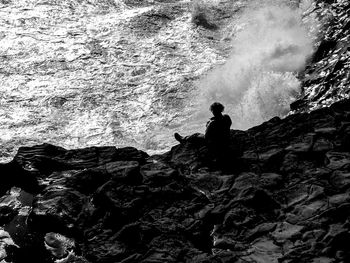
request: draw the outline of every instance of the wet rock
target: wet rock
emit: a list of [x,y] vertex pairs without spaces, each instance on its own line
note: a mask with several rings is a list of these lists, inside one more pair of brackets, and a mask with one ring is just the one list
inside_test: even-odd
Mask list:
[[335,171],[330,178],[330,180],[331,184],[340,189],[344,189],[349,187],[350,185],[350,174],[349,172],[341,171]]
[[307,231],[303,234],[302,239],[304,241],[310,240],[311,239],[313,243],[314,242],[317,240],[319,240],[324,237],[324,236],[327,232],[325,230],[321,229],[318,229],[314,230]]
[[279,260],[278,260],[282,255],[282,249],[274,243],[274,241],[270,239],[266,238],[260,238],[262,239],[255,241],[247,251],[247,256],[242,256],[243,262],[248,261],[265,263],[270,262],[279,262]]
[[37,229],[48,232],[49,231],[65,232],[70,231],[77,225],[79,217],[87,201],[87,197],[72,189],[63,187],[59,185],[54,185],[48,187],[34,199],[32,212],[30,215],[30,219],[33,225]]
[[57,233],[50,232],[45,235],[45,246],[52,254],[55,258],[62,258],[68,255],[70,249],[71,251],[75,246],[75,245],[74,241],[64,236]]
[[341,68],[349,64],[349,56],[347,52],[349,27],[349,14],[344,10],[349,8],[349,3],[341,1],[337,2],[320,0],[315,2],[316,7],[313,11],[325,22],[323,27],[325,30],[323,36],[319,43],[318,47],[304,73],[303,83],[304,89],[303,95],[299,101],[293,105],[294,109],[302,110],[320,108],[331,104],[335,101],[339,101],[344,94],[343,88],[338,88],[348,85],[349,80],[346,74],[346,70],[342,71]]
[[262,211],[266,212],[279,208],[280,206],[266,191],[259,189],[252,188],[248,188],[240,192],[239,196],[238,197],[240,201],[242,201],[248,206],[258,211]]
[[325,201],[318,200],[308,204],[304,204],[296,207],[291,213],[287,214],[287,220],[290,222],[297,223],[301,223],[306,220],[310,219],[318,214],[319,214],[327,209],[327,202]]
[[285,240],[297,239],[299,235],[300,237],[302,234],[302,230],[303,232],[304,227],[300,225],[297,225],[291,224],[287,222],[283,222],[278,224],[276,230],[271,234],[274,239],[278,242],[281,243],[287,241]]
[[281,185],[283,182],[283,176],[279,174],[273,173],[264,173],[260,176],[259,180],[261,187],[265,188],[269,190],[278,189]]
[[[217,190],[219,190],[224,183],[225,183],[227,179],[228,181],[230,176],[226,177],[218,175],[219,174],[212,173],[206,172],[208,173],[196,173],[192,174],[191,179],[193,179],[192,182],[193,185],[201,190],[206,192],[209,195]],[[228,187],[223,187],[225,188],[221,190],[228,190]]]
[[275,230],[275,229],[277,225],[276,223],[271,223],[267,222],[269,223],[263,223],[255,227],[254,229],[250,230],[248,235],[250,236],[247,238],[253,240],[263,235],[265,235]]
[[[48,144],[21,148],[15,158],[16,165],[2,166],[0,168],[10,174],[17,170],[19,178],[34,178],[37,183],[36,191],[30,187],[35,200],[21,204],[25,198],[14,186],[1,200],[0,212],[3,224],[24,224],[28,229],[12,227],[10,232],[20,247],[11,245],[2,247],[13,262],[23,262],[23,258],[33,259],[37,253],[44,262],[57,258],[66,262],[221,262],[229,261],[242,262],[333,262],[347,262],[349,255],[345,244],[349,244],[349,215],[350,207],[348,173],[350,154],[340,143],[344,132],[343,123],[349,117],[341,110],[349,104],[338,104],[334,118],[331,109],[317,111],[309,115],[305,114],[292,115],[285,119],[274,119],[246,132],[233,131],[232,136],[237,135],[235,145],[242,145],[242,156],[234,159],[240,169],[228,172],[216,168],[208,162],[209,155],[203,142],[186,142],[173,147],[167,154],[150,156],[134,148],[94,147],[82,149],[68,150]],[[15,234],[21,229],[26,235]]]
[[139,162],[135,161],[120,161],[118,162],[113,162],[106,164],[103,168],[105,169],[106,173],[107,174],[112,175],[112,180],[120,181],[125,183],[134,184],[141,184],[143,179],[143,178],[140,172],[140,167]]
[[342,193],[340,194],[334,195],[329,197],[329,203],[332,205],[340,205],[344,203],[348,203],[350,201],[350,197],[349,193]]
[[323,138],[319,138],[313,145],[312,150],[313,151],[317,153],[325,153],[332,150],[334,148],[333,143],[332,143],[328,140]]
[[12,208],[8,206],[1,206],[0,209],[0,225],[4,225],[10,222],[18,213],[18,211],[17,211]]
[[38,184],[37,180],[34,175],[27,170],[19,163],[15,160],[14,160],[6,164],[0,164],[1,178],[0,195],[3,195],[9,189],[14,186],[16,186],[28,191],[28,192],[37,191],[38,189]]
[[261,154],[259,154],[259,161],[261,161],[263,163],[262,168],[264,171],[269,172],[279,171],[281,163],[286,152],[282,149],[279,148],[275,148]]
[[326,154],[328,163],[327,168],[334,170],[338,170],[347,169],[350,165],[350,154],[346,152],[335,152],[331,151],[333,152],[329,152]]
[[[65,183],[64,183],[67,187],[76,189],[76,190],[85,195],[91,194],[95,192],[98,187],[102,185],[110,179],[112,175],[108,173],[107,173],[105,168],[97,168],[95,169],[91,168],[89,169],[85,169],[81,171],[73,171],[71,175],[67,178]],[[55,180],[52,175],[49,179]]]
[[2,261],[8,257],[6,256],[8,256],[6,251],[8,247],[12,246],[13,247],[17,247],[17,246],[13,241],[11,237],[8,232],[4,231],[1,227],[0,229],[0,260],[2,260]]
[[323,127],[325,128],[321,128],[315,129],[315,133],[319,136],[323,136],[327,138],[334,138],[335,134],[336,136],[337,129],[334,127]]
[[141,169],[141,174],[143,175],[145,182],[145,184],[161,186],[162,185],[166,185],[172,182],[176,178],[178,174],[177,171],[165,164],[156,162],[157,163],[151,163],[143,165]]
[[325,237],[323,239],[323,243],[324,241],[327,245],[327,254],[330,256],[335,256],[342,259],[349,259],[348,248],[348,244],[350,240],[350,234],[348,229],[339,224],[333,224],[335,225],[331,225],[329,231]]
[[324,257],[317,257],[319,258],[314,258],[312,262],[313,263],[331,263],[335,262],[335,259]]
[[283,173],[303,173],[307,169],[312,169],[317,167],[317,161],[307,158],[301,156],[295,153],[290,152],[285,155],[282,163],[281,166],[280,172]]
[[148,156],[145,152],[140,151],[132,147],[119,148],[111,147],[92,147],[79,150],[67,150],[63,148],[48,144],[43,144],[32,147],[21,147],[14,159],[23,167],[31,167],[32,169],[39,170],[41,174],[50,175],[53,171],[76,170],[97,167],[113,161],[137,161],[142,164]]

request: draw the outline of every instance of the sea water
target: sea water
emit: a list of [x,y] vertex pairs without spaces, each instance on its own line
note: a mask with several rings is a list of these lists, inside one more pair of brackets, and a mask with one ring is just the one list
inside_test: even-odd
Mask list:
[[[68,148],[76,148],[101,145],[134,146],[152,154],[166,151],[176,144],[172,133],[178,132],[184,135],[203,131],[207,119],[210,115],[208,108],[213,101],[222,101],[233,120],[232,128],[246,129],[276,115],[281,116],[288,114],[290,102],[298,96],[300,84],[296,74],[303,69],[308,58],[312,53],[314,41],[317,36],[317,18],[302,15],[313,8],[313,1],[218,1],[184,1],[80,0],[3,0],[0,6],[0,161],[10,161],[19,146],[37,144],[45,142]],[[195,4],[200,4],[207,13],[207,18],[219,26],[216,30],[194,25],[192,21]]]

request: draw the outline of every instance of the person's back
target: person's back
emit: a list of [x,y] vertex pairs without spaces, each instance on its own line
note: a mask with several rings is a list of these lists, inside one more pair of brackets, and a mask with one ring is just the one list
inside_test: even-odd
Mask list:
[[205,134],[194,134],[185,138],[177,133],[174,134],[176,140],[178,140],[181,144],[185,141],[201,144],[205,144],[209,151],[211,159],[223,168],[225,166],[230,162],[230,127],[232,123],[231,118],[227,115],[223,115],[224,106],[221,103],[215,102],[210,106],[210,110],[214,116],[207,122]]
[[222,147],[229,144],[230,136],[230,127],[232,123],[231,118],[227,115],[223,115],[222,113],[224,109],[224,107],[221,103],[215,102],[210,107],[210,109],[214,116],[208,121],[205,134],[205,138],[208,144],[211,145],[215,145],[218,147]]
[[208,144],[218,144],[218,146],[223,145],[227,145],[230,139],[230,127],[232,123],[231,118],[227,115],[221,115],[217,116],[213,116],[207,124],[205,135],[205,138]]
[[205,136],[205,140],[210,154],[213,161],[217,165],[222,169],[228,169],[230,162],[230,127],[232,123],[231,118],[227,115],[223,115],[224,106],[218,102],[214,102],[210,107],[210,111],[211,110],[214,116],[208,121]]

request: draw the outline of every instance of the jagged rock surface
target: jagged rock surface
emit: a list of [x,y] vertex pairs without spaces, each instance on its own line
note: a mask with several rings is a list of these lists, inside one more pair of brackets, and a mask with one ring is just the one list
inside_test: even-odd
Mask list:
[[307,111],[330,105],[334,102],[345,98],[349,98],[349,93],[350,77],[349,73],[350,63],[350,17],[349,13],[350,1],[322,0],[315,1],[315,6],[312,11],[322,23],[321,32],[316,51],[310,60],[308,65],[301,76],[303,93],[300,99],[291,104],[291,109],[298,111]]
[[205,146],[188,142],[175,146],[167,154],[151,156],[134,148],[96,147],[73,150],[68,150],[48,144],[20,148],[13,161],[0,167],[2,180],[7,183],[2,185],[1,216],[0,257],[8,262],[52,262],[60,258],[65,262],[285,262],[349,262],[350,222],[350,178],[349,174],[350,160],[349,130],[350,126],[350,100],[345,100],[314,112],[292,115],[284,119],[275,118],[247,131],[232,131],[234,142],[232,147],[239,148],[243,155],[231,159],[231,172],[224,172],[209,163]]

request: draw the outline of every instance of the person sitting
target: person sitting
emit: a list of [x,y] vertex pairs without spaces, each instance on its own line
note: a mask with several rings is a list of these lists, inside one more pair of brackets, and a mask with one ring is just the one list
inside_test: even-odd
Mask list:
[[210,106],[210,110],[214,116],[207,122],[205,134],[204,136],[210,151],[218,155],[220,151],[225,150],[229,146],[230,142],[230,128],[232,123],[231,118],[227,115],[221,113],[224,111],[224,107],[220,102],[215,102]]
[[210,153],[215,160],[220,161],[224,160],[229,153],[230,137],[230,128],[232,123],[231,119],[228,115],[224,114],[223,115],[224,107],[220,102],[214,102],[209,108],[213,115],[213,117],[207,122],[206,127],[205,135],[197,133],[186,137],[184,137],[177,133],[174,134],[175,139],[181,143],[187,141],[200,144],[202,141],[206,145]]

